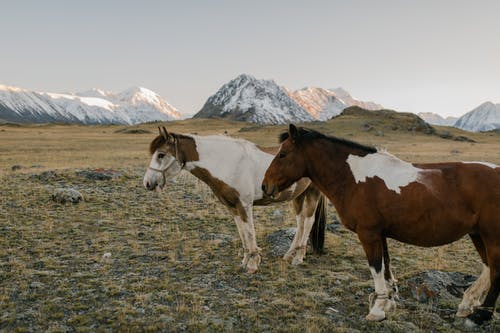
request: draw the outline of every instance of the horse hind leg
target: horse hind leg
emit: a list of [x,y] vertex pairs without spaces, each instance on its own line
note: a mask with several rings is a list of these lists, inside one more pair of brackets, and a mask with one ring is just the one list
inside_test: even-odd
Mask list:
[[391,305],[391,310],[395,308],[396,306],[395,300],[399,300],[399,290],[397,286],[397,281],[394,276],[390,267],[390,257],[388,251],[387,241],[386,237],[382,237],[384,265],[384,276],[389,293],[389,299],[392,300]]
[[497,240],[493,240],[490,246],[486,241],[486,250],[488,258],[488,265],[490,269],[490,286],[482,304],[474,309],[473,313],[468,316],[466,324],[473,326],[484,324],[483,323],[492,319],[496,302],[500,293],[500,245]]
[[473,313],[475,307],[480,306],[486,296],[486,292],[490,289],[490,270],[487,264],[487,259],[486,252],[483,241],[479,235],[472,235],[471,233],[470,237],[476,249],[480,255],[483,262],[483,268],[482,272],[478,278],[465,292],[462,300],[458,308],[456,315],[459,317],[466,317]]

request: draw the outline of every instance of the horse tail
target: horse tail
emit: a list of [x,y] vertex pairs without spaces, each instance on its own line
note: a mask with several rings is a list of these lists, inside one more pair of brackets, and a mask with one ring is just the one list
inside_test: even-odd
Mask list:
[[319,254],[323,254],[324,252],[325,226],[326,228],[326,211],[325,196],[321,193],[319,199],[315,212],[315,219],[309,237],[311,243],[313,248],[314,253]]

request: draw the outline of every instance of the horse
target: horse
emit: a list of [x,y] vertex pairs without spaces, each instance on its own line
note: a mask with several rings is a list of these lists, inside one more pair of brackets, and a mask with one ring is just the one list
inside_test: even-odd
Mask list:
[[401,242],[424,247],[440,246],[455,241],[468,234],[481,258],[484,265],[481,275],[465,292],[456,314],[460,317],[466,317],[466,324],[474,326],[491,320],[500,290],[500,169],[497,165],[481,162],[469,162],[413,164],[401,160],[387,152],[368,146],[336,137],[324,135],[311,129],[299,128],[291,124],[287,132],[282,133],[280,137],[281,147],[265,174],[261,189],[272,198],[298,179],[308,177],[333,204],[343,225],[357,234],[365,252],[375,287],[374,301],[365,319],[375,321],[386,319],[385,312],[394,309],[397,290],[391,268],[386,238],[391,238]]
[[283,258],[296,266],[302,263],[305,256],[309,236],[314,253],[323,253],[326,216],[325,198],[307,178],[297,180],[279,195],[272,198],[263,194],[260,185],[266,169],[274,156],[271,152],[276,152],[277,148],[262,148],[248,141],[219,135],[205,136],[178,134],[168,132],[165,127],[159,128],[159,134],[150,144],[149,150],[152,157],[143,180],[144,187],[149,190],[162,190],[166,185],[168,180],[179,174],[182,170],[186,170],[199,179],[207,184],[222,204],[227,207],[235,222],[242,242],[244,255],[241,266],[249,273],[256,273],[261,260],[260,249],[257,245],[253,216],[253,205],[266,205],[291,200],[296,217],[297,229],[289,249]]

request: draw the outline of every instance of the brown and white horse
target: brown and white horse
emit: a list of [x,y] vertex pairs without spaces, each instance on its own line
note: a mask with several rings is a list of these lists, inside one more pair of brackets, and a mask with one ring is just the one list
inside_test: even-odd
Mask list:
[[262,185],[262,190],[272,197],[302,177],[308,177],[329,199],[335,207],[344,226],[357,233],[366,254],[375,285],[376,299],[366,318],[368,320],[382,320],[386,317],[385,312],[394,308],[395,304],[391,288],[395,281],[390,269],[386,238],[389,237],[405,243],[427,247],[443,245],[455,241],[468,234],[472,240],[484,264],[484,269],[477,281],[466,291],[456,315],[468,318],[467,324],[479,324],[491,319],[500,289],[500,168],[493,164],[477,162],[455,163],[412,164],[401,160],[386,152],[338,138],[326,136],[318,132],[290,125],[288,132],[281,135],[281,148],[266,172]]
[[293,183],[278,196],[271,198],[262,194],[261,183],[265,171],[273,158],[268,149],[261,149],[251,142],[226,136],[201,136],[170,133],[163,126],[158,136],[150,143],[150,152],[152,156],[149,167],[144,176],[144,185],[148,190],[163,189],[167,180],[186,170],[207,184],[221,203],[225,205],[233,216],[243,245],[244,253],[242,265],[250,273],[255,273],[261,260],[260,251],[257,245],[253,216],[253,205],[263,205],[292,200],[297,222],[297,231],[289,249],[283,259],[292,261],[293,266],[302,263],[306,252],[306,247],[309,235],[315,253],[321,253],[323,249],[326,212],[324,197],[312,184],[309,179],[299,179]]

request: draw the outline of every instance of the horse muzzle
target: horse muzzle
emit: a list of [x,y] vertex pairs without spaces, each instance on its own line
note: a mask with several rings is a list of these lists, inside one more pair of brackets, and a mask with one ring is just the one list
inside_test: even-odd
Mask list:
[[265,195],[270,196],[268,197],[274,198],[278,191],[277,186],[273,185],[271,186],[267,186],[267,185],[263,183],[261,187],[261,188]]

